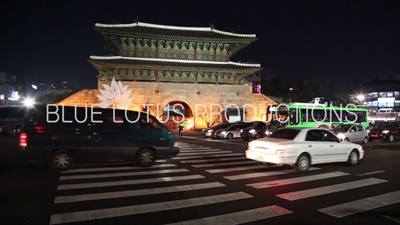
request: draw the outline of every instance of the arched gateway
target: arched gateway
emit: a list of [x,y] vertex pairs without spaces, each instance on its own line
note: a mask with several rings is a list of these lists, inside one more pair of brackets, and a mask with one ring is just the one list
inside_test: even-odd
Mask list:
[[[217,111],[233,112],[230,108],[238,108],[245,112],[242,116],[231,116],[231,118],[253,120],[259,120],[265,116],[267,107],[276,103],[264,95],[252,93],[252,86],[243,81],[246,77],[263,69],[259,64],[230,62],[230,57],[257,39],[255,34],[240,34],[220,31],[213,28],[191,28],[160,25],[136,22],[131,24],[96,24],[95,29],[100,35],[106,49],[118,56],[91,56],[89,61],[98,71],[98,89],[88,89],[82,90],[59,102],[58,105],[75,105],[80,106],[103,103],[110,90],[118,93],[110,99],[123,98],[123,101],[130,101],[136,105],[152,105],[145,109],[154,115],[158,111],[164,111],[168,105],[181,103],[187,125],[193,123],[194,128],[203,128],[222,121]],[[175,124],[169,119],[165,122],[169,128],[176,128]],[[167,116],[163,115],[159,119],[161,120]],[[103,106],[108,104],[99,104]]]

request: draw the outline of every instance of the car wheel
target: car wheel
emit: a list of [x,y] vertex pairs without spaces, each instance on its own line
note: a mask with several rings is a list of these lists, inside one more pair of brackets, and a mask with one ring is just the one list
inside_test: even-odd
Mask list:
[[233,139],[233,134],[231,133],[230,132],[227,136],[228,139]]
[[59,150],[52,153],[52,154],[49,159],[48,162],[51,169],[55,171],[65,171],[73,167],[74,163],[74,158],[73,154],[69,151],[65,150]]
[[150,149],[143,149],[141,150],[140,150],[136,158],[136,162],[138,166],[143,167],[150,167],[155,163],[156,159],[155,159],[156,157],[154,151]]
[[22,127],[21,126],[17,126],[15,130],[16,133],[19,134],[22,132]]
[[394,137],[391,133],[388,138],[389,143],[390,142],[393,142],[394,141]]
[[353,150],[349,155],[349,157],[347,163],[352,166],[353,165],[357,164],[359,160],[359,156],[357,150]]
[[308,171],[308,170],[310,166],[310,157],[306,154],[301,154],[297,160],[295,167],[295,170],[298,172],[304,172]]
[[347,138],[344,139],[345,142],[349,142],[349,139]]
[[372,142],[375,140],[373,139],[375,138],[369,137],[369,141]]
[[370,138],[366,137],[364,138],[362,143],[365,144],[367,144],[369,140],[369,139]]

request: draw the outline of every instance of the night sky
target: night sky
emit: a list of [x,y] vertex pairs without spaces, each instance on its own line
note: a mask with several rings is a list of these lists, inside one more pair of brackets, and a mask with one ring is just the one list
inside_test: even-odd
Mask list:
[[257,34],[258,40],[238,53],[232,60],[259,62],[263,68],[271,68],[275,71],[276,77],[283,81],[319,77],[341,80],[363,79],[370,80],[378,76],[389,76],[400,74],[400,1],[249,1],[150,1],[81,1],[14,1],[1,1],[0,64],[0,71],[15,75],[19,78],[79,79],[82,87],[96,87],[97,72],[87,61],[90,55],[105,55],[111,53],[104,50],[98,35],[93,28],[95,23],[133,23],[136,17],[142,22],[169,25],[195,27],[208,27],[211,22],[218,30],[247,34]]

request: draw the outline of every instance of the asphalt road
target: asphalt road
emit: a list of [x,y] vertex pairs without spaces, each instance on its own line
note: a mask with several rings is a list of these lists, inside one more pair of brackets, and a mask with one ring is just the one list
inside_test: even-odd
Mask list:
[[383,144],[376,142],[365,145],[365,158],[352,168],[342,164],[329,164],[312,167],[311,171],[299,174],[289,167],[278,167],[261,164],[244,158],[247,143],[240,140],[227,141],[206,139],[192,134],[191,137],[184,137],[180,139],[182,150],[179,156],[172,160],[160,161],[154,167],[145,169],[118,163],[112,163],[100,165],[78,165],[72,170],[62,173],[50,172],[42,162],[20,162],[16,159],[15,150],[17,143],[16,137],[8,136],[0,136],[1,196],[1,224],[59,224],[63,223],[88,224],[224,224],[310,224],[326,225],[335,224],[374,224],[381,225],[400,224],[399,220],[400,196],[399,162],[400,144]]

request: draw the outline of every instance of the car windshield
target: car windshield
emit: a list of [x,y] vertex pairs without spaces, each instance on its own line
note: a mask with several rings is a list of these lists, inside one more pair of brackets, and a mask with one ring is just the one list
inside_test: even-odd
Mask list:
[[395,123],[387,122],[382,122],[380,123],[376,123],[373,127],[373,128],[380,129],[389,129],[395,127]]
[[228,130],[234,130],[238,128],[240,126],[238,125],[234,124],[236,125],[232,125],[226,128]]
[[343,126],[338,126],[333,129],[333,132],[336,134],[341,133],[345,133],[349,130],[349,126],[345,126],[341,125]]
[[257,123],[251,126],[251,128],[259,129],[265,126],[266,124],[262,122],[258,122],[260,123]]
[[272,133],[269,137],[270,138],[275,138],[291,140],[295,139],[298,134],[300,131],[301,130],[293,129],[280,129]]
[[213,129],[223,129],[228,127],[232,125],[230,124],[226,123],[228,124],[219,124],[212,127],[210,128]]

